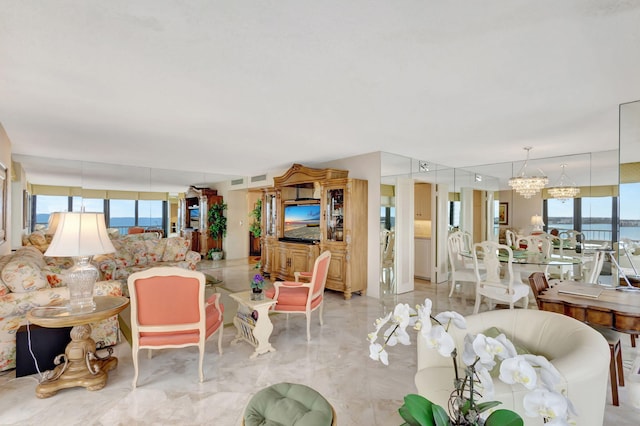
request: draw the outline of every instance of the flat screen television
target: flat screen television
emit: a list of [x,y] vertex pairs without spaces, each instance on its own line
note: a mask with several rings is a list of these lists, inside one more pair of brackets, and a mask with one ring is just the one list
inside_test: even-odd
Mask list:
[[320,241],[320,219],[321,209],[320,204],[291,204],[284,206],[284,238],[288,240],[305,242]]
[[199,218],[199,208],[193,208],[189,210],[189,214],[191,220],[192,219],[198,220]]

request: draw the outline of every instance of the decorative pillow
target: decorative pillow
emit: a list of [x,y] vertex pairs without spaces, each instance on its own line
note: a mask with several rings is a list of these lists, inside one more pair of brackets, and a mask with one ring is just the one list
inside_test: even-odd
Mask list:
[[166,246],[163,256],[162,261],[179,261],[184,260],[187,252],[189,248],[189,241],[181,237],[171,237],[167,239]]
[[132,256],[133,261],[135,265],[147,265],[147,247],[144,241],[132,241],[128,243],[128,248]]
[[[514,346],[514,347],[518,355],[529,354],[533,354],[528,348],[523,345],[512,339],[509,339]],[[497,338],[501,334],[505,333],[496,327],[492,327],[482,332],[486,337]],[[497,363],[495,367],[490,371],[490,375],[495,378],[499,376],[500,372],[500,363]]]
[[32,260],[21,256],[15,256],[2,270],[1,277],[5,284],[12,292],[21,293],[33,291],[43,288],[49,287],[47,280],[42,270],[42,267]]
[[146,240],[145,243],[147,247],[147,254],[149,263],[156,263],[162,261],[163,255],[166,247],[167,241],[166,239],[159,239],[155,240]]

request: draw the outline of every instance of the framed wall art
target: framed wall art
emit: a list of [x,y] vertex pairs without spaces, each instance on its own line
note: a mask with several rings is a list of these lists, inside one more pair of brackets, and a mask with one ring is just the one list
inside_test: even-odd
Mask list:
[[498,218],[498,224],[501,225],[508,225],[508,203],[504,202],[500,202],[502,203],[499,203]]

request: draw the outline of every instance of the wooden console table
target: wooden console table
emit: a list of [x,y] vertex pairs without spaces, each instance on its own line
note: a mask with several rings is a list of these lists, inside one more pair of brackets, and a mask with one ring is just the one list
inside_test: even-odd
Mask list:
[[36,395],[40,398],[45,398],[55,395],[60,389],[81,386],[89,390],[100,390],[107,384],[107,371],[114,369],[117,365],[117,358],[110,355],[113,351],[109,347],[109,354],[103,358],[96,355],[96,343],[91,337],[91,327],[89,323],[103,320],[119,313],[129,305],[129,299],[125,297],[107,296],[94,297],[96,306],[94,310],[86,312],[73,312],[65,305],[54,305],[35,308],[27,313],[27,319],[32,323],[45,327],[55,328],[73,326],[70,333],[72,341],[66,346],[65,353],[57,356],[54,362],[56,366],[53,370],[45,372],[45,380],[36,386]]
[[[566,294],[558,292],[562,285],[574,283],[574,281],[561,282],[546,290],[538,296],[538,301],[542,310],[550,311],[567,315],[587,323],[607,327],[617,331],[634,334],[640,332],[640,293],[619,291],[612,289],[604,289],[600,295],[596,298]],[[602,287],[594,284],[576,283],[586,287]]]
[[233,321],[237,329],[237,335],[231,343],[234,344],[239,341],[244,340],[256,348],[250,359],[255,359],[258,355],[270,352],[274,352],[275,348],[269,343],[269,338],[273,329],[273,326],[269,318],[269,308],[277,303],[275,300],[266,297],[262,300],[257,301],[251,300],[251,291],[243,291],[245,292],[233,293],[228,296],[238,302],[238,311]]

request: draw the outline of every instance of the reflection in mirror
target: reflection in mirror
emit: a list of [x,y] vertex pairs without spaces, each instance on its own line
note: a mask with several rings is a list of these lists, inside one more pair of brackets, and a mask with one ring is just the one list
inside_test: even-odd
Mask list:
[[[620,213],[620,241],[631,240],[627,244],[631,250],[629,258],[633,259],[632,255],[640,251],[635,249],[636,243],[640,244],[640,117],[640,100],[633,102],[622,104],[619,109],[620,115]],[[630,259],[624,259],[628,256],[623,256],[620,261],[622,266],[636,266],[640,273],[640,262],[636,265],[625,263]]]

